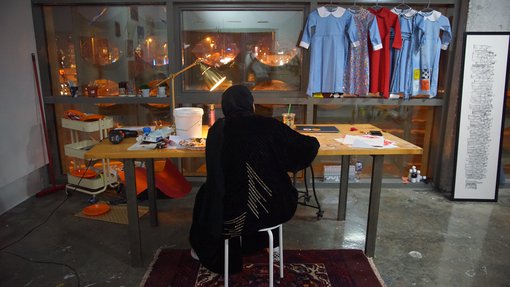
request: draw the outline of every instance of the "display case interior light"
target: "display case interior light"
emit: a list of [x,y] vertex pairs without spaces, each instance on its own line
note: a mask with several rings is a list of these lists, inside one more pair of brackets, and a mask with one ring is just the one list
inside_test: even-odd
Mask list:
[[274,48],[269,45],[263,44],[255,47],[255,56],[258,60],[267,65],[275,67],[279,66],[283,66],[289,64],[295,57],[299,55],[299,50],[295,47],[279,47],[277,42]]
[[144,41],[143,45],[139,45],[138,49],[139,48],[142,54],[141,55],[142,59],[147,63],[153,66],[163,66],[169,64],[168,51],[168,45],[166,41],[162,40],[156,36],[148,36]]
[[121,55],[119,48],[113,45],[108,39],[92,36],[88,37],[82,37],[80,40],[80,48],[81,56],[87,61],[93,64],[102,66],[107,65],[114,63],[118,61]]
[[208,65],[217,67],[231,63],[239,53],[240,51],[236,43],[227,36],[223,34],[219,34],[214,36],[207,36],[196,44],[192,49],[192,53],[196,58],[203,59],[203,62]]

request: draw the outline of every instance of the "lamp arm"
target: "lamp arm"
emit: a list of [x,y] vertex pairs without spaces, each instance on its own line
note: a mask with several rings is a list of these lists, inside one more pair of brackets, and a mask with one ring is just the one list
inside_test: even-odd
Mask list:
[[182,69],[181,70],[169,75],[169,76],[156,84],[156,87],[159,86],[165,82],[170,81],[168,80],[174,79],[179,75],[192,68],[202,62],[202,60],[200,59],[198,59],[188,66]]

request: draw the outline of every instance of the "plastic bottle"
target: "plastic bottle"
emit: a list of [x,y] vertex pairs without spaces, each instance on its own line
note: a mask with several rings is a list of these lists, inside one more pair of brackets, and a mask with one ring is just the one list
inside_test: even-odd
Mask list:
[[417,173],[416,168],[414,168],[412,169],[411,178],[411,183],[416,183],[417,181]]
[[209,104],[208,107],[208,125],[211,126],[215,123],[216,119],[215,111],[215,107],[214,104]]
[[362,162],[358,160],[357,162],[356,160],[355,167],[355,173],[356,181],[359,181],[361,177],[362,168],[363,168]]
[[419,170],[417,170],[417,182],[421,182],[422,180],[421,171]]

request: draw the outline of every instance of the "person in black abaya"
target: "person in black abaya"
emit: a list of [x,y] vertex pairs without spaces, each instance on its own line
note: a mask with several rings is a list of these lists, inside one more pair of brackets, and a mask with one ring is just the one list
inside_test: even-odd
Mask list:
[[[224,263],[224,239],[230,238],[229,263],[230,274],[240,272],[242,268],[242,254],[267,247],[267,234],[258,230],[286,222],[292,218],[297,208],[298,193],[287,172],[296,172],[310,165],[318,152],[319,144],[316,138],[300,134],[276,119],[257,115],[254,111],[254,99],[249,89],[241,85],[233,85],[222,94],[222,109],[225,117],[218,119],[209,130],[206,145],[207,180],[200,188],[196,196],[190,233],[190,240],[193,255],[197,255],[203,266],[216,273],[223,273]],[[275,233],[275,247],[278,246],[278,237]]]

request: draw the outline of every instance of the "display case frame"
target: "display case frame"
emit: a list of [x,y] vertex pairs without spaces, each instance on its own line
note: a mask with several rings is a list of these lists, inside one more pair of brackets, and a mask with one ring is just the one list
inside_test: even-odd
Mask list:
[[[426,137],[430,142],[425,144],[429,148],[425,148],[421,163],[431,174],[437,166],[437,161],[432,154],[441,152],[442,147],[438,140],[445,132],[443,128],[446,104],[449,100],[449,87],[445,89],[443,98],[426,99],[422,98],[413,98],[409,100],[390,100],[379,98],[312,98],[305,95],[305,91],[307,83],[307,73],[304,74],[301,90],[285,92],[258,91],[254,93],[256,104],[278,107],[290,104],[304,106],[304,113],[302,123],[315,123],[321,112],[320,107],[336,107],[349,106],[353,109],[351,122],[355,124],[359,119],[357,110],[361,107],[394,107],[411,110],[415,107],[430,107],[430,112],[426,119],[432,121],[427,126]],[[176,39],[168,49],[169,55],[174,55],[178,60],[170,63],[170,70],[178,70],[182,62],[182,56],[178,46],[180,30],[180,13],[183,8],[204,9],[240,8],[247,9],[254,7],[278,7],[284,9],[290,5],[303,8],[307,17],[309,11],[324,3],[320,1],[307,1],[297,0],[290,3],[285,1],[262,1],[246,3],[239,1],[228,2],[211,0],[199,0],[192,3],[185,1],[118,1],[93,1],[86,4],[117,5],[165,5],[166,9],[169,28],[168,33],[168,39]],[[42,80],[43,92],[48,117],[53,119],[56,106],[67,104],[77,105],[110,104],[125,104],[134,105],[157,104],[169,104],[169,98],[95,98],[56,96],[51,93],[51,79],[45,71],[45,67],[49,67],[47,46],[42,25],[36,25],[44,20],[40,7],[47,5],[78,5],[86,3],[82,1],[57,1],[35,0],[33,6],[37,45],[41,47],[38,54],[42,73],[46,78]],[[219,103],[221,92],[215,92],[206,94],[202,92],[184,91],[180,82],[176,84],[176,98],[179,103],[186,106],[215,103]],[[432,0],[429,4],[433,7],[438,5],[450,7],[453,17],[452,26],[455,35],[457,22],[459,18],[460,0]],[[448,61],[445,71],[445,82],[451,82],[451,71],[455,61],[455,42],[451,41],[453,46],[448,52]],[[52,140],[53,145],[58,146],[56,135],[58,131],[58,126],[55,121],[50,128],[55,136]],[[411,0],[405,2],[412,6],[426,6],[428,1],[421,1]],[[401,1],[390,1],[380,0],[379,4],[391,7],[396,5]],[[308,70],[308,56],[306,52],[303,57],[302,70]],[[375,1],[359,0],[357,5],[374,5]],[[337,3],[344,6],[351,5],[353,1],[338,1]],[[54,149],[56,158],[60,158],[58,149]],[[56,174],[63,174],[59,166]],[[406,124],[404,128],[408,129],[412,124]],[[410,130],[403,130],[404,133],[410,134]],[[404,158],[401,163],[407,163]]]

